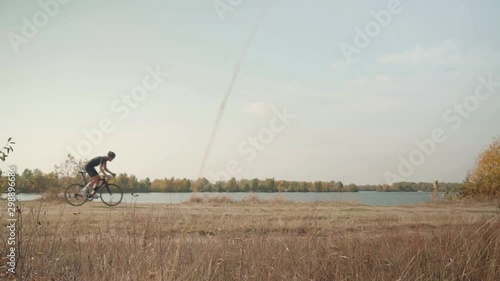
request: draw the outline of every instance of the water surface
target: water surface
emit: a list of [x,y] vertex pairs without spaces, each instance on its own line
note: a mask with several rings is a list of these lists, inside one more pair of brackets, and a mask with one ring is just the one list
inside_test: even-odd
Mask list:
[[[310,192],[278,193],[196,193],[197,196],[206,197],[219,196],[228,196],[234,201],[239,201],[252,196],[256,196],[261,199],[266,200],[272,199],[278,197],[291,201],[302,202],[316,202],[320,201],[337,202],[352,202],[367,205],[388,206],[414,204],[422,203],[431,201],[432,192],[385,192],[363,191],[365,192],[325,193]],[[124,193],[124,202],[149,203],[160,203],[175,204],[184,202],[189,200],[194,193],[139,193],[137,197],[133,197],[130,193]],[[22,201],[36,200],[41,198],[40,194],[17,194],[17,198]],[[2,198],[6,198],[6,194],[2,194]],[[443,198],[441,194],[439,198]]]

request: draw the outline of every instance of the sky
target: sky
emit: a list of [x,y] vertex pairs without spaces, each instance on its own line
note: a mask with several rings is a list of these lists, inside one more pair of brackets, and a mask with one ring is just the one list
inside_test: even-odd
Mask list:
[[[203,176],[213,182],[230,177],[306,181],[340,181],[358,184],[382,184],[396,181],[461,182],[474,164],[479,153],[500,134],[500,42],[498,33],[500,2],[492,0],[479,1],[451,0],[436,1],[386,0],[382,1],[216,0],[155,1],[39,0],[39,1],[0,1],[0,84],[1,118],[0,143],[12,136],[15,143],[14,150],[0,168],[16,165],[19,171],[28,168],[49,172],[70,153],[80,159],[88,159],[114,151],[118,157],[107,166],[112,172],[133,174],[140,178],[196,178]],[[228,93],[205,165],[201,167],[223,100]]]

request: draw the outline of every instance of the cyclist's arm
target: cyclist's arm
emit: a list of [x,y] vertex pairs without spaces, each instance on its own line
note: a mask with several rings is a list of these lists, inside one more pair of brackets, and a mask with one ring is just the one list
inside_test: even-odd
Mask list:
[[115,174],[108,169],[107,168],[106,163],[104,163],[100,165],[100,170],[104,175],[108,175],[105,172],[105,171],[109,173],[109,174],[114,176]]

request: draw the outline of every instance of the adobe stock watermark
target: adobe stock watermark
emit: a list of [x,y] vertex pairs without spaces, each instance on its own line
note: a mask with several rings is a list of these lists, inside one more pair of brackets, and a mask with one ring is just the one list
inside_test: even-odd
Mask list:
[[[247,138],[239,143],[237,147],[237,151],[240,156],[244,157],[246,162],[251,162],[256,159],[258,152],[265,150],[267,146],[275,140],[276,136],[283,132],[286,128],[297,115],[287,112],[286,106],[280,111],[272,106],[273,115],[269,121],[268,126],[260,129],[257,134],[248,136]],[[224,169],[217,172],[209,171],[209,181],[215,182],[221,180],[227,181],[240,174],[243,170],[239,161],[235,159],[228,161]],[[202,188],[206,188],[209,183]]]
[[[387,170],[384,175],[386,183],[400,182],[404,181],[414,173],[416,168],[424,164],[428,157],[431,157],[437,149],[438,145],[442,144],[449,138],[444,128],[438,127],[432,131],[430,137],[422,140],[418,139],[414,141],[416,148],[405,157],[402,155],[398,155],[399,163],[397,170],[397,174]],[[455,131],[460,129],[465,119],[470,118],[474,112],[478,110],[482,104],[492,96],[500,86],[500,76],[495,82],[491,73],[486,77],[481,76],[477,78],[479,82],[474,89],[474,93],[465,97],[462,101],[445,110],[442,115],[444,122],[448,124]]]
[[[112,102],[110,106],[111,112],[115,114],[116,119],[122,120],[126,118],[130,115],[131,110],[138,108],[148,96],[150,92],[156,90],[166,79],[170,74],[167,72],[162,72],[158,64],[154,69],[150,66],[146,67],[147,74],[142,78],[142,83],[133,87],[129,93],[124,93],[114,100]],[[99,121],[96,128],[89,130],[83,130],[83,138],[73,147],[68,145],[66,149],[69,153],[80,158],[90,155],[95,147],[99,145],[103,142],[105,135],[112,133],[116,128],[114,119],[110,117],[105,117]]]
[[212,3],[215,10],[220,20],[222,21],[226,20],[224,15],[228,12],[232,12],[244,1],[242,0],[214,0]]
[[16,167],[12,166],[8,168],[7,177],[8,182],[7,197],[7,223],[6,227],[8,232],[7,239],[7,256],[6,254],[7,262],[7,273],[16,274],[17,258],[20,255],[17,251],[18,248],[16,235],[17,231],[17,218],[16,214],[17,208],[16,203]]
[[20,52],[19,47],[27,44],[38,34],[41,29],[48,25],[50,19],[54,18],[59,12],[62,6],[67,4],[72,0],[41,0],[37,2],[40,8],[41,9],[34,13],[30,18],[24,17],[22,19],[22,25],[20,34],[13,32],[9,32],[7,35],[10,43],[16,54]]
[[353,28],[355,33],[352,44],[348,43],[344,41],[339,44],[339,47],[347,63],[351,63],[353,54],[360,54],[364,48],[368,47],[371,43],[373,38],[377,37],[381,33],[382,29],[387,27],[392,22],[393,16],[400,14],[404,9],[400,1],[401,0],[388,0],[386,8],[377,12],[371,11],[370,13],[373,19],[365,24],[363,30],[357,26]]

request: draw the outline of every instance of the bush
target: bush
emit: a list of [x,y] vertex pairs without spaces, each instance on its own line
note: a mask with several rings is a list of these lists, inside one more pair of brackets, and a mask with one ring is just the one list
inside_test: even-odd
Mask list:
[[500,198],[500,138],[497,138],[480,154],[476,165],[469,173],[463,187],[462,194],[469,197],[477,197]]

